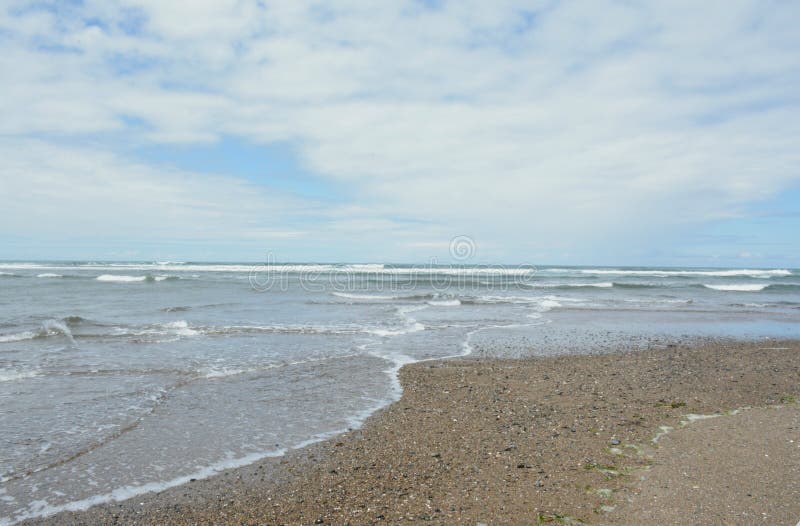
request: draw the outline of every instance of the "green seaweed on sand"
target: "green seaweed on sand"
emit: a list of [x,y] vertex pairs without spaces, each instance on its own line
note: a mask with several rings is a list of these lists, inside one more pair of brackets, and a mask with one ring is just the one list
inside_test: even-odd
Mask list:
[[584,464],[584,469],[589,470],[596,470],[601,472],[609,477],[616,476],[620,475],[620,469],[613,465],[608,465],[600,464],[592,462],[588,462]]
[[564,524],[584,524],[584,521],[571,517],[567,515],[563,515],[556,513],[538,513],[537,518],[537,524],[549,524],[553,523]]

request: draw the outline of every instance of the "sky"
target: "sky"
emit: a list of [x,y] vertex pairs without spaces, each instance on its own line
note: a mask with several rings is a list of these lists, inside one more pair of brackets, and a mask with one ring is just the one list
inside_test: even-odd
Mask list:
[[449,262],[451,239],[467,235],[475,249],[468,263],[800,267],[800,3],[793,1],[462,1],[320,2],[252,0],[106,0],[21,2],[6,0],[0,8],[0,260],[62,259],[210,261]]

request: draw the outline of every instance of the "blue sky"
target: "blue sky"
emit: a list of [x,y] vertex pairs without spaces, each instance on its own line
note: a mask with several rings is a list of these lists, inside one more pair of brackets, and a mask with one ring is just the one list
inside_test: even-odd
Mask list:
[[190,3],[148,0],[45,2],[11,1],[0,6],[0,159],[0,259],[263,260],[268,254],[281,261],[345,261],[448,262],[450,239],[469,235],[478,247],[473,262],[800,267],[800,89],[800,4],[780,1],[658,2],[373,2],[347,1],[328,6],[294,1],[202,0]]

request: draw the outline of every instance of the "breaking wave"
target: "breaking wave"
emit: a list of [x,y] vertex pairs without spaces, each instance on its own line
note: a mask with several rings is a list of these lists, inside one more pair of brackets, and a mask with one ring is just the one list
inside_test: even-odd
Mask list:
[[599,282],[597,283],[525,283],[524,287],[533,289],[544,288],[568,289],[575,288],[611,288],[618,285],[617,283],[609,282]]
[[40,328],[36,330],[32,330],[9,334],[0,335],[0,343],[5,343],[45,338],[53,336],[62,336],[67,338],[71,341],[74,341],[72,333],[67,323],[63,320],[47,320],[41,324]]
[[[740,276],[756,278],[768,278],[792,276],[792,271],[785,269],[774,269],[770,270],[748,269],[716,270],[640,270],[618,269],[576,269],[576,271],[582,274],[597,275],[618,275],[670,277],[691,276],[729,277]],[[547,269],[566,271],[567,269]]]
[[116,282],[120,283],[137,282],[158,282],[173,279],[178,279],[177,277],[164,275],[159,275],[153,276],[147,275],[143,276],[115,275],[105,274],[97,277],[95,280],[105,282]]
[[704,284],[703,286],[706,288],[719,291],[738,291],[742,292],[749,291],[747,292],[761,291],[769,287],[769,284],[721,284],[717,285],[711,284]]
[[33,370],[2,369],[0,369],[0,382],[9,382],[21,380],[36,377],[40,375],[39,371]]

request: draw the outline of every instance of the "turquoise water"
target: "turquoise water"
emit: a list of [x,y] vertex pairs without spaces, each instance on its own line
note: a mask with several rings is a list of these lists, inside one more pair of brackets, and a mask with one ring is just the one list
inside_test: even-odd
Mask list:
[[473,267],[301,264],[271,265],[192,263],[52,263],[0,262],[0,524],[164,488],[311,443],[359,425],[365,417],[401,395],[395,372],[406,362],[466,355],[513,357],[664,344],[670,339],[703,336],[755,338],[800,336],[800,271],[789,269],[699,269],[559,267]]

